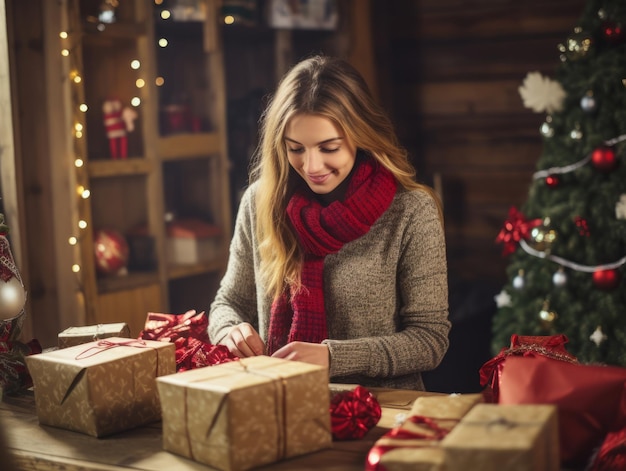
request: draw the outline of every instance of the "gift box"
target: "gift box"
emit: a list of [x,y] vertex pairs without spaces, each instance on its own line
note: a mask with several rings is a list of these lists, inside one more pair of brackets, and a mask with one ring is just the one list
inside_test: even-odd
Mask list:
[[111,323],[109,324],[102,324],[83,326],[75,326],[67,328],[58,334],[58,348],[65,348],[111,337],[131,338],[129,326],[125,323]]
[[30,356],[25,359],[33,380],[36,409],[40,424],[53,426],[79,432],[96,437],[101,437],[159,420],[161,416],[155,377],[175,373],[175,346],[170,343],[147,341],[112,337],[107,339]]
[[415,402],[407,418],[402,425],[393,429],[378,439],[368,454],[366,471],[444,471],[444,455],[440,445],[442,440],[459,422],[464,415],[477,404],[483,402],[482,394],[453,394],[445,396],[433,396],[419,397]]
[[554,405],[511,405],[479,404],[467,413],[460,422],[442,441],[441,445],[444,452],[444,465],[446,471],[464,471],[469,470],[492,471],[558,471],[560,467],[557,410]]
[[607,434],[626,427],[626,368],[611,366],[570,363],[543,357],[510,357],[504,362],[500,384],[500,404],[554,404],[558,410],[559,433],[562,463],[568,467],[584,467],[594,452],[601,444]]
[[259,356],[183,372],[157,379],[163,417],[163,449],[225,471],[245,470],[329,447],[332,441],[330,423],[328,377],[327,369],[311,364],[263,356]]
[[213,260],[219,256],[219,251],[221,230],[217,227],[199,220],[191,219],[182,219],[171,222],[167,228],[167,257],[169,262],[175,264],[189,264],[205,262]]

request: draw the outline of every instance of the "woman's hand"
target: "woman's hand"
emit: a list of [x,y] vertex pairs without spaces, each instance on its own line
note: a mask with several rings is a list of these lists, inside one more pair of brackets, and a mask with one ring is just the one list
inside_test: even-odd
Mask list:
[[328,369],[329,367],[329,351],[327,345],[323,344],[318,344],[296,341],[288,344],[276,351],[272,356],[273,357],[310,363],[322,366]]
[[226,337],[222,340],[221,344],[225,345],[233,355],[235,355],[241,358],[263,355],[265,352],[265,345],[257,331],[248,323],[241,323],[231,328]]

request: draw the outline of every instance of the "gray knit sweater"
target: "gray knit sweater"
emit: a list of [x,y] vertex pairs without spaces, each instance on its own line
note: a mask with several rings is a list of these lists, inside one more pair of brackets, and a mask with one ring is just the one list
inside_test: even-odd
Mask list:
[[[448,318],[447,268],[444,235],[434,201],[423,191],[407,191],[400,186],[392,204],[365,235],[345,245],[338,253],[326,256],[324,264],[324,297],[329,339],[322,342],[328,345],[330,354],[330,381],[376,387],[424,390],[420,372],[433,369],[439,364],[447,350],[450,325]],[[255,230],[256,218],[254,198],[258,186],[254,183],[245,191],[239,208],[227,270],[210,309],[209,332],[212,343],[220,343],[231,327],[242,322],[252,323],[266,342],[272,301],[259,287],[259,257]]]

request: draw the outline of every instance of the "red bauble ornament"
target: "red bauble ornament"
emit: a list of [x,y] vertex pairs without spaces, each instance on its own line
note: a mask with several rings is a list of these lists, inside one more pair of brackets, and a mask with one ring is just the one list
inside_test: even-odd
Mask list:
[[616,156],[615,152],[612,148],[608,147],[599,147],[592,152],[591,157],[591,161],[594,167],[602,171],[611,171],[616,167],[618,162]]
[[123,235],[119,232],[111,229],[100,229],[95,232],[94,237],[94,251],[96,268],[99,273],[106,275],[110,275],[121,274],[125,272],[129,256],[129,247],[127,242]]
[[551,188],[555,188],[556,187],[560,184],[560,180],[558,176],[556,175],[548,175],[545,180],[546,185]]
[[611,290],[617,287],[620,281],[620,273],[615,269],[609,269],[605,270],[598,270],[593,273],[593,281],[595,286],[600,289],[607,290]]

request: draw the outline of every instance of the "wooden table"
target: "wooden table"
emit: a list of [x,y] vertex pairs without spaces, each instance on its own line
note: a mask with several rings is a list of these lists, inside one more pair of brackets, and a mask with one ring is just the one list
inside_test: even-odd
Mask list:
[[[162,450],[162,434],[160,422],[103,438],[95,438],[83,434],[38,424],[32,391],[17,397],[5,397],[0,404],[0,423],[6,444],[0,444],[0,468],[6,471],[11,470],[5,459],[13,460],[15,471],[118,471],[122,470],[149,471],[207,471],[213,468]],[[294,470],[363,471],[367,453],[377,438],[395,425],[399,414],[406,414],[417,397],[436,393],[401,390],[371,389],[381,404],[382,416],[378,426],[373,429],[361,440],[334,442],[332,448],[265,466],[256,469],[281,471]]]

